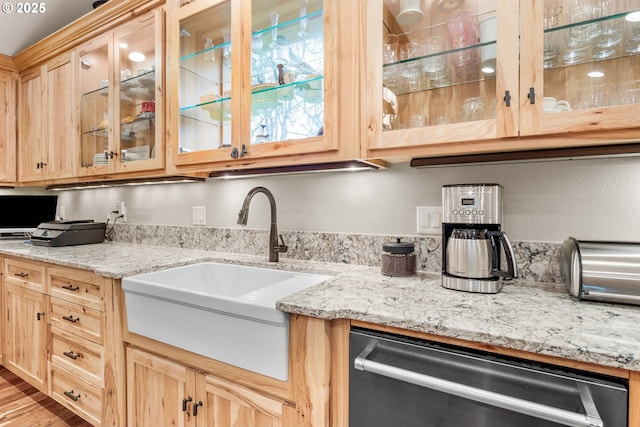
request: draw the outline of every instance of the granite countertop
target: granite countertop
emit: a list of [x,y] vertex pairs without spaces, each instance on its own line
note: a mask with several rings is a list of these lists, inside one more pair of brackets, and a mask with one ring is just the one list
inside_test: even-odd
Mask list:
[[282,258],[280,263],[268,263],[265,257],[197,250],[118,243],[108,243],[57,248],[38,247],[20,242],[1,242],[0,254],[13,255],[29,259],[89,270],[103,276],[117,279],[141,273],[204,261],[214,261],[283,269],[335,276],[330,280],[277,301],[277,309],[324,319],[348,318],[520,350],[608,366],[640,371],[640,314],[640,307],[593,302],[579,301],[569,295],[562,285],[517,281],[507,282],[500,293],[493,295],[460,292],[441,288],[439,274],[423,273],[407,278],[392,278],[381,275],[378,268],[354,265],[325,263]]

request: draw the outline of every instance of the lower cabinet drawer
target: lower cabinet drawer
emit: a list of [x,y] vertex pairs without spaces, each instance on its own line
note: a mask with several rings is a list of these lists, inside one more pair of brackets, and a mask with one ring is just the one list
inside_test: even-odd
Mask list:
[[102,312],[95,310],[57,298],[50,297],[50,324],[64,330],[97,343],[103,344],[102,328]]
[[103,346],[77,336],[54,326],[51,326],[51,362],[75,374],[81,378],[99,387],[104,387]]
[[100,426],[102,417],[102,396],[103,390],[84,381],[64,369],[52,364],[50,382],[51,391],[50,396],[95,426]]

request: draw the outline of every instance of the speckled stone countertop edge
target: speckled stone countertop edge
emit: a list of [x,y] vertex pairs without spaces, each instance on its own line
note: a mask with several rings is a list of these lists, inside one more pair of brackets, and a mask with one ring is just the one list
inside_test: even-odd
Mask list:
[[206,261],[230,263],[334,276],[325,282],[288,296],[278,301],[275,307],[283,311],[324,319],[346,318],[525,351],[618,368],[640,370],[640,327],[640,307],[579,301],[569,295],[563,285],[515,281],[507,283],[499,294],[492,295],[460,292],[441,288],[439,274],[421,272],[416,276],[405,278],[393,278],[381,275],[379,268],[357,265],[329,263],[282,258],[280,263],[269,263],[265,257],[191,249],[150,246],[126,243],[107,243],[59,248],[38,247],[20,242],[3,242],[0,246],[1,254],[91,271],[102,276],[117,279],[153,271]]

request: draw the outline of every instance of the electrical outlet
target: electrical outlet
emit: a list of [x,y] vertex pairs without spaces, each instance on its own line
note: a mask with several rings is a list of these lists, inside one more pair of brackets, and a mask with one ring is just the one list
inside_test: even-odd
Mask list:
[[439,207],[417,207],[416,213],[417,223],[417,233],[426,234],[441,234],[441,221],[442,209]]
[[59,206],[58,211],[59,214],[58,217],[59,220],[63,220],[66,219],[66,211],[65,206]]
[[124,201],[117,201],[116,204],[114,211],[115,211],[117,212],[117,216],[123,216],[117,220],[120,222],[127,222],[127,215],[126,206]]
[[192,224],[195,225],[206,225],[206,207],[204,206],[193,206],[192,209]]

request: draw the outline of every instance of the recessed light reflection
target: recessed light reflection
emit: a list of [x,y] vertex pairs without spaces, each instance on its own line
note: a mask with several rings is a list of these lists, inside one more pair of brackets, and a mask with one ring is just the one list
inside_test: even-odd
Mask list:
[[640,22],[640,11],[633,11],[635,12],[631,12],[625,16],[625,20],[629,22]]
[[119,47],[123,49],[127,49],[128,48],[128,44],[124,42],[120,42],[122,43],[119,43]]
[[600,71],[592,71],[587,74],[587,76],[593,78],[600,78],[604,76],[604,73]]
[[134,62],[141,62],[145,60],[145,55],[139,52],[131,52],[128,56],[129,59]]

